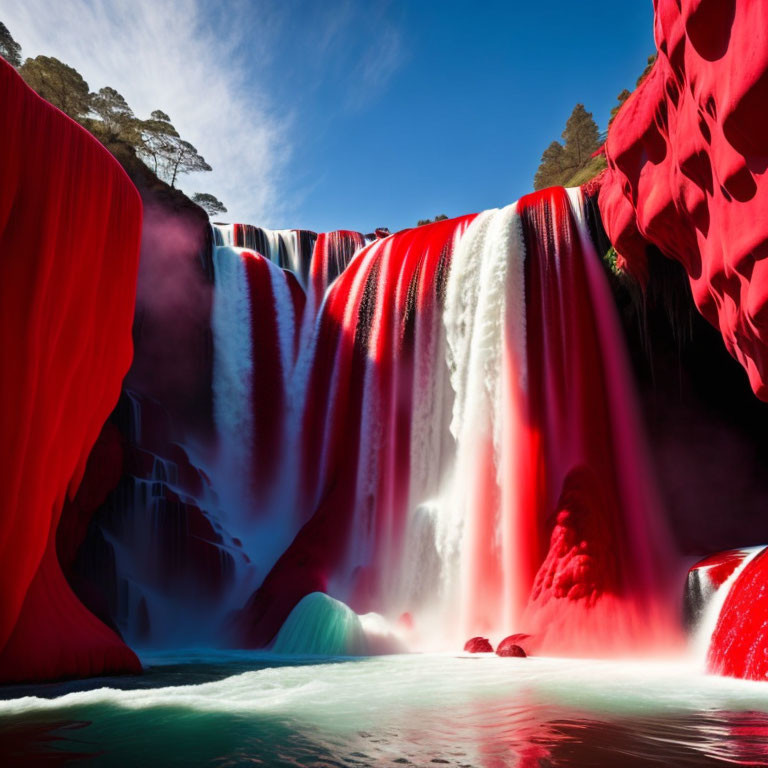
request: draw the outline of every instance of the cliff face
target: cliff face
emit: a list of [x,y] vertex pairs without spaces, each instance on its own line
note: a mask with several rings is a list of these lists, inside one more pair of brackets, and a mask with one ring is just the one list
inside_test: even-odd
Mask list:
[[5,362],[0,368],[0,408],[3,438],[0,450],[0,677],[1,681],[43,679],[139,669],[138,660],[116,635],[86,610],[64,581],[56,554],[55,533],[65,498],[75,496],[90,451],[117,397],[132,355],[131,335],[142,215],[140,196],[116,161],[87,132],[32,92],[10,66],[0,59],[0,219],[0,344]]
[[655,35],[659,57],[650,74],[623,107],[612,126],[606,144],[608,168],[602,179],[600,207],[606,229],[620,256],[620,263],[642,280],[648,277],[646,246],[650,243],[683,265],[688,274],[695,304],[703,316],[720,330],[728,350],[746,369],[753,389],[760,399],[768,400],[768,228],[768,175],[768,139],[763,128],[768,107],[768,2],[737,3],[733,0],[655,0]]
[[[647,78],[626,103],[610,129],[605,149],[609,168],[602,177],[599,202],[604,225],[619,254],[620,265],[651,286],[661,278],[658,261],[649,265],[650,245],[684,266],[694,302],[701,314],[720,331],[728,351],[747,372],[752,389],[761,400],[768,400],[768,261],[768,139],[763,128],[768,108],[768,2],[737,3],[733,0],[655,0],[655,26],[658,60]],[[764,556],[749,564],[730,591],[713,634],[708,659],[710,670],[723,674],[764,680],[766,651],[764,628],[768,617],[764,599],[766,572]],[[745,531],[720,531],[720,546],[758,544],[764,505]],[[729,442],[725,430],[710,443],[717,446],[719,464],[740,466],[744,445]],[[755,488],[740,485],[738,472],[729,479],[732,496],[743,501],[731,517],[742,518]],[[700,375],[716,381],[723,375],[713,355]],[[699,515],[705,530],[713,526],[712,520],[725,518],[723,509],[708,513],[705,507]],[[692,442],[689,429],[688,457],[702,455]],[[674,473],[685,476],[686,467],[677,463]],[[707,467],[698,463],[696,473],[707,475]],[[690,404],[680,402],[677,414]]]

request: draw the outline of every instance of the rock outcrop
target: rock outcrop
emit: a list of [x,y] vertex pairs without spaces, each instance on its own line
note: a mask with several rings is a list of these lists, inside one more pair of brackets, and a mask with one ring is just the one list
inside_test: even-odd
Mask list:
[[651,243],[686,268],[697,309],[721,332],[728,350],[745,367],[755,393],[768,401],[768,261],[768,175],[768,138],[763,130],[768,110],[768,3],[727,0],[655,0],[655,32],[659,56],[651,72],[623,106],[609,132],[605,147],[608,167],[602,179],[600,207],[607,232],[619,255],[619,264],[643,280],[649,278],[645,247]]

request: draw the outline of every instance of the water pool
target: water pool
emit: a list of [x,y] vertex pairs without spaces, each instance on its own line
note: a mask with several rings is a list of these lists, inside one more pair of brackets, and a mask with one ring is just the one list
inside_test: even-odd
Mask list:
[[4,764],[79,764],[101,766],[191,765],[214,766],[438,766],[651,766],[768,765],[768,685],[702,675],[694,665],[675,661],[606,661],[540,658],[504,659],[489,655],[404,655],[355,659],[289,659],[257,653],[206,652],[143,655],[148,672],[140,677],[105,678],[35,687],[0,689],[0,751]]

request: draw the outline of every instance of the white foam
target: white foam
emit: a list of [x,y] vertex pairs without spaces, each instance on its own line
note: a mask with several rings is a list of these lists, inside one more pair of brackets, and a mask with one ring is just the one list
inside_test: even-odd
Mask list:
[[[650,715],[720,710],[768,712],[768,687],[762,683],[699,674],[694,665],[671,661],[641,662],[533,658],[513,659],[485,656],[415,654],[367,658],[358,662],[307,664],[249,671],[214,682],[136,690],[101,689],[71,693],[50,700],[32,696],[0,701],[0,716],[104,705],[135,711],[152,707],[178,707],[200,712],[284,714],[301,723],[349,732],[381,722],[383,713],[402,712],[410,708],[445,707],[449,702],[476,701],[490,707],[496,702],[533,701],[595,713]],[[230,659],[242,661],[243,654],[227,654]],[[257,657],[262,663],[267,657],[262,654]],[[221,652],[213,657],[221,662]]]

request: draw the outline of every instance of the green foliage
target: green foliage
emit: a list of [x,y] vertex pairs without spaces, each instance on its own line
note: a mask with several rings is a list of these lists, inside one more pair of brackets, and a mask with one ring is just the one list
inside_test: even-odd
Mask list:
[[139,155],[155,173],[174,187],[179,175],[192,172],[211,171],[212,169],[191,143],[182,139],[170,121],[170,117],[161,110],[156,110],[151,113],[150,119],[139,123],[140,140],[137,144],[136,148]]
[[21,53],[21,46],[17,43],[4,23],[0,22],[0,55],[9,63],[16,68],[20,67],[22,62]]
[[201,207],[211,216],[226,213],[227,209],[214,195],[207,193],[195,193],[192,197],[193,202],[194,202]]
[[421,226],[435,222],[446,220],[448,217],[444,214],[439,214],[433,219],[421,219],[417,222],[417,226]]
[[160,174],[165,159],[172,150],[172,141],[180,138],[177,131],[170,121],[170,117],[161,110],[154,110],[149,119],[141,122],[139,127],[140,133],[140,141],[136,148],[139,156],[153,171],[156,175]]
[[624,274],[617,264],[618,254],[612,245],[604,255],[603,259],[608,266],[611,272],[615,275],[620,276]]
[[19,72],[30,87],[42,97],[74,119],[81,122],[88,116],[91,108],[88,84],[76,70],[53,57],[38,56],[33,59],[28,58],[20,68]]
[[590,160],[600,146],[600,140],[599,129],[591,113],[587,112],[583,104],[577,104],[567,121],[562,137],[564,141],[564,158],[566,167],[577,169],[583,168]]
[[[617,99],[618,103],[612,108],[608,126],[610,127],[623,105],[631,95],[631,92],[624,88],[618,95]],[[646,66],[636,82],[636,87],[640,86],[650,72],[657,58],[657,53],[655,53],[647,58]]]
[[86,125],[105,145],[119,140],[136,147],[140,140],[140,127],[141,121],[137,120],[123,96],[111,87],[105,87],[90,96],[91,111],[99,118]]
[[547,148],[542,155],[541,161],[534,178],[534,189],[538,190],[561,184],[565,173],[569,171],[565,168],[565,150],[562,144],[558,141],[553,141]]
[[629,97],[630,97],[631,93],[628,89],[623,89],[619,94],[617,98],[618,103],[611,109],[609,122],[608,125],[610,129],[610,127],[618,113],[620,109]]
[[647,63],[645,68],[641,74],[638,78],[636,82],[636,87],[641,85],[641,84],[649,74],[658,57],[658,53],[654,53],[647,58]]
[[566,187],[576,187],[584,184],[596,176],[607,167],[606,159],[604,153],[592,158],[583,168],[578,169],[574,174],[563,181],[562,185]]
[[[191,143],[182,139],[166,113],[156,109],[146,121],[137,118],[123,96],[113,88],[106,86],[90,94],[88,84],[76,70],[53,57],[38,56],[25,61],[18,70],[26,82],[41,96],[84,126],[114,154],[119,158],[138,156],[156,175],[169,183],[174,188],[179,176],[188,173],[213,170]],[[20,49],[4,25],[0,22],[0,54],[12,61],[20,59]],[[202,194],[201,206],[213,213],[221,213],[227,210],[214,196]]]
[[[538,190],[551,186],[579,186],[593,178],[606,168],[605,156],[592,156],[600,146],[603,140],[591,113],[587,112],[582,104],[577,104],[567,122],[562,135],[563,142],[553,141],[544,152],[534,178],[534,189]],[[632,96],[630,90],[624,89],[617,97],[618,104],[610,111],[609,128],[624,103]],[[657,54],[648,57],[646,66],[637,81],[638,87],[648,75],[657,59]]]
[[179,175],[196,172],[211,171],[212,167],[208,164],[191,143],[179,138],[170,138],[160,155],[160,176],[174,188]]

